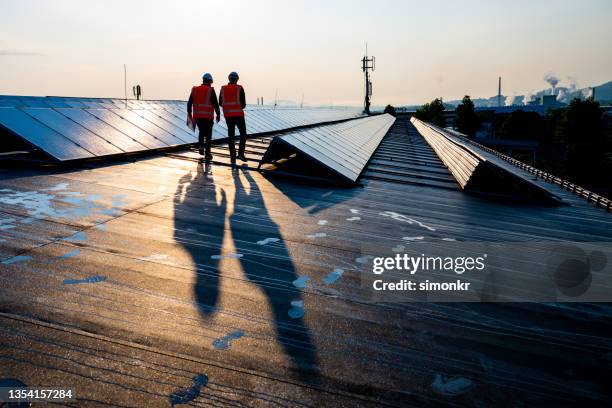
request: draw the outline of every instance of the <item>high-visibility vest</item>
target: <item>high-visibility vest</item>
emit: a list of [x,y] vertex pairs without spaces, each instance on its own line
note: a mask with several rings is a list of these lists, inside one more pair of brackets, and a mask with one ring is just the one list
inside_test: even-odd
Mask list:
[[230,84],[222,86],[221,91],[221,95],[223,111],[225,117],[244,117],[244,112],[241,105],[240,100],[240,95],[242,88],[240,85],[234,84]]
[[209,85],[204,84],[199,86],[195,86],[192,88],[193,104],[193,117],[196,118],[210,119],[211,121],[214,117],[214,109],[211,102],[211,96],[215,89]]

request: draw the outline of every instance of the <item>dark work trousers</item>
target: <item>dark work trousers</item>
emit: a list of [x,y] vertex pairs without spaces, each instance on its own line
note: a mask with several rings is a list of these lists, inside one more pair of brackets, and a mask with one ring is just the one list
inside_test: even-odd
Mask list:
[[211,155],[212,133],[213,125],[213,119],[196,118],[195,120],[199,131],[198,146],[200,154],[204,154],[204,147],[205,149],[206,156]]
[[245,150],[246,138],[246,126],[244,117],[227,117],[225,118],[228,129],[228,134],[229,144],[228,142],[232,162],[235,162],[236,157],[234,139],[235,141],[235,127],[238,127],[240,138],[238,154],[243,155]]

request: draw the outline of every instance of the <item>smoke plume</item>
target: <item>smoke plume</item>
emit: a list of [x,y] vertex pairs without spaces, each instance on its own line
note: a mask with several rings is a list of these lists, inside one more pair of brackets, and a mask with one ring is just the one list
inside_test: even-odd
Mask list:
[[557,85],[559,82],[559,80],[554,74],[550,73],[544,76],[544,80],[551,85],[551,94],[554,95],[555,93],[555,89]]

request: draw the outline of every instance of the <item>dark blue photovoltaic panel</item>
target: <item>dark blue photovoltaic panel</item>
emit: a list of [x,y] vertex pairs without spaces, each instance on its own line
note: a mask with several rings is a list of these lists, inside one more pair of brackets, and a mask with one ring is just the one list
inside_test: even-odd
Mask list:
[[188,127],[184,124],[181,126],[176,126],[168,121],[163,119],[159,114],[158,110],[137,110],[136,113],[168,132],[180,139],[184,143],[193,143],[197,142],[197,137],[187,131]]
[[47,98],[46,102],[50,107],[55,108],[70,108],[71,106],[69,105],[63,100],[59,98]]
[[76,122],[93,133],[107,140],[115,146],[126,152],[135,152],[145,150],[147,150],[147,147],[104,122],[88,112],[88,110],[72,108],[70,109],[60,109],[56,111]]
[[186,119],[181,119],[177,116],[166,110],[160,109],[153,111],[150,113],[157,115],[172,125],[175,130],[177,128],[189,135],[185,135],[181,138],[187,138],[193,143],[197,142],[198,138],[197,134],[190,129],[186,125]]
[[168,147],[168,145],[125,119],[120,117],[111,110],[101,109],[92,109],[87,111],[101,120],[144,145],[148,149],[156,149]]
[[66,160],[71,160],[92,157],[93,155],[62,135],[49,128],[17,108],[11,107],[4,107],[0,109],[0,125],[7,129],[16,135],[39,148],[54,158],[61,161]]
[[[279,158],[277,154],[287,154],[286,146],[289,146],[315,161],[334,171],[341,176],[352,182],[356,181],[380,142],[396,119],[389,114],[385,114],[319,127],[300,130],[283,135],[275,136],[262,161],[269,162]],[[278,148],[284,144],[284,148]]]
[[87,150],[95,156],[102,156],[122,153],[123,151],[102,138],[97,136],[78,124],[62,115],[53,109],[35,108],[23,108],[23,111],[72,141]]
[[[174,100],[142,100],[107,98],[45,97],[0,95],[0,107],[15,108],[10,111],[3,111],[3,115],[9,120],[17,136],[40,148],[59,160],[69,160],[73,158],[96,157],[197,143],[198,131],[192,131],[186,124],[186,102]],[[304,108],[276,108],[265,106],[248,106],[245,111],[245,118],[248,134],[271,133],[302,126],[356,118],[362,115],[355,110]],[[213,139],[227,138],[228,128],[222,114],[221,121],[213,125]],[[19,119],[28,123],[30,127],[20,125]],[[49,138],[40,138],[39,134],[49,135]],[[33,133],[35,127],[40,133]],[[18,129],[24,130],[19,134]]]
[[20,97],[21,105],[19,106],[29,107],[48,108],[51,106],[46,103],[45,98],[39,97]]
[[115,109],[108,111],[115,113],[143,130],[161,140],[169,146],[175,146],[187,143],[164,130],[158,126],[140,116],[132,110],[126,109]]

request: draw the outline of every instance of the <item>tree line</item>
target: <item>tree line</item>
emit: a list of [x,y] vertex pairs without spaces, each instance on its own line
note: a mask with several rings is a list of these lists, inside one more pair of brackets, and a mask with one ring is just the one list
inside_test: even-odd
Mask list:
[[[612,132],[611,119],[597,101],[590,98],[584,100],[576,98],[566,107],[550,110],[543,116],[536,112],[517,110],[507,114],[500,114],[488,112],[477,113],[472,101],[467,94],[455,110],[454,128],[472,139],[481,127],[482,122],[490,122],[494,138],[533,140],[538,142],[538,162],[534,163],[537,167],[599,192],[612,197]],[[420,107],[415,114],[417,118],[441,127],[447,126],[445,114],[445,105],[440,97]],[[545,154],[551,151],[559,152],[553,160]]]

